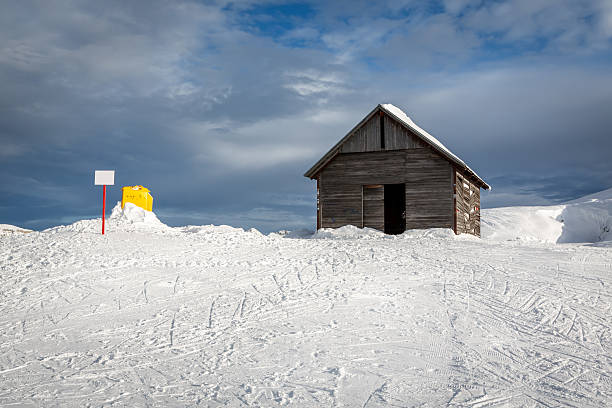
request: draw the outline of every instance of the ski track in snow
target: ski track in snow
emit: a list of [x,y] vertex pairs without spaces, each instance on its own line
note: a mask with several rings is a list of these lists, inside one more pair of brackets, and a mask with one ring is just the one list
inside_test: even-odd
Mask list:
[[602,407],[612,405],[612,249],[576,245],[524,244],[421,235],[399,239],[292,239],[273,234],[266,236],[239,230],[209,228],[205,233],[167,232],[111,232],[106,237],[90,233],[31,233],[0,236],[1,309],[0,405],[43,406],[279,406],[283,405],[372,407],[381,406],[560,406]]

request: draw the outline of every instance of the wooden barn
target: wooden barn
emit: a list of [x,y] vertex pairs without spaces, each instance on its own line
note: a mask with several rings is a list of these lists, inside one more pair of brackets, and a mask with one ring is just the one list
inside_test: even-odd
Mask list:
[[317,228],[335,228],[347,225],[375,228],[389,234],[398,234],[408,229],[439,228],[451,228],[457,233],[469,233],[480,237],[480,188],[490,189],[489,185],[462,161],[435,138],[415,124],[403,111],[391,104],[381,104],[374,109],[312,167],[304,176],[317,180]]

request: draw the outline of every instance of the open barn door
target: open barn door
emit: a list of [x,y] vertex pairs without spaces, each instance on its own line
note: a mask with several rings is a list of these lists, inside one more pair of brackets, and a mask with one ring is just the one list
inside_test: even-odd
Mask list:
[[386,184],[384,187],[384,232],[387,234],[400,234],[404,232],[406,228],[406,201],[405,184]]

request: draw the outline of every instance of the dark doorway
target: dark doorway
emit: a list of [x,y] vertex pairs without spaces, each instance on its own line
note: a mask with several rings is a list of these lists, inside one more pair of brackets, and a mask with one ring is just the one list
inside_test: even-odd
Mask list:
[[384,184],[384,232],[387,234],[400,234],[404,232],[406,228],[405,210],[406,210],[405,184]]

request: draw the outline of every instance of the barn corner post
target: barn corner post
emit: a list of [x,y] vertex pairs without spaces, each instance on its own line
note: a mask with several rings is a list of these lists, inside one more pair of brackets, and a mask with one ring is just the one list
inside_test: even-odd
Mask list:
[[103,185],[103,196],[102,200],[103,204],[102,209],[102,235],[106,234],[105,233],[105,222],[106,202],[106,185]]
[[316,181],[316,218],[317,216],[316,224],[316,228],[317,230],[321,229],[321,212],[320,191],[320,176],[317,176]]
[[453,223],[452,228],[455,234],[458,235],[457,226],[457,215],[458,211],[457,207],[457,203],[456,174],[456,170],[454,166],[452,169],[452,177],[451,175],[452,180],[451,185],[452,185],[453,207],[452,213],[453,215]]

